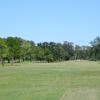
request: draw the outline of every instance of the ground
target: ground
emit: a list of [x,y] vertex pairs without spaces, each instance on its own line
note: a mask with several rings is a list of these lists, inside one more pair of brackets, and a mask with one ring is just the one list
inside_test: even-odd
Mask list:
[[40,63],[30,62],[32,63],[27,62],[19,64],[14,64],[13,66],[9,65],[5,65],[3,68],[1,65],[0,70],[0,100],[100,100],[100,64],[99,62],[85,61],[69,61],[67,62],[48,63]]

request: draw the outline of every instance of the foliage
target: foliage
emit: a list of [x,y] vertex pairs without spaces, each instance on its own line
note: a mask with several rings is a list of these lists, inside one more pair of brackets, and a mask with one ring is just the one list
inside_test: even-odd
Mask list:
[[0,38],[0,59],[2,63],[3,66],[4,62],[4,58],[6,57],[7,53],[7,46],[4,39]]
[[61,43],[49,42],[38,43],[37,45],[32,41],[25,40],[21,38],[17,37],[9,37],[5,39],[1,38],[0,39],[0,59],[4,64],[4,60],[7,60],[9,64],[12,60],[12,62],[18,62],[28,60],[32,61],[33,60],[37,60],[51,62],[55,61],[70,60],[78,59],[91,60],[100,60],[100,37],[96,37],[91,43],[91,46],[78,46],[80,45],[73,46],[75,45],[71,42],[65,41],[64,42],[62,45]]

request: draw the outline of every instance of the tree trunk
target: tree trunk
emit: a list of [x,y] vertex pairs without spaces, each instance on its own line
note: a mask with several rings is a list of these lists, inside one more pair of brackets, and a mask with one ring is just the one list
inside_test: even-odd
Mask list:
[[10,63],[10,59],[8,57],[8,63]]

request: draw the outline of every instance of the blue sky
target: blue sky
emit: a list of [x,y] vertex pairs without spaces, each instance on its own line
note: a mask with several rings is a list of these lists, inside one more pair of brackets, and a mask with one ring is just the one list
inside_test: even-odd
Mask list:
[[36,42],[51,41],[57,42],[70,41],[80,45],[88,45],[90,41],[94,39],[96,36],[100,36],[100,0],[0,0],[0,37],[16,36],[21,37],[28,40],[32,40]]

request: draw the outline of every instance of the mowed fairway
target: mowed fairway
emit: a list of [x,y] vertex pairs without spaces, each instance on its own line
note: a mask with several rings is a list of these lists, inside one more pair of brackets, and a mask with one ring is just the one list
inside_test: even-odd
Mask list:
[[11,66],[0,67],[0,100],[100,100],[100,64],[99,62],[85,61],[67,61],[69,62],[53,63],[26,63],[18,64]]

